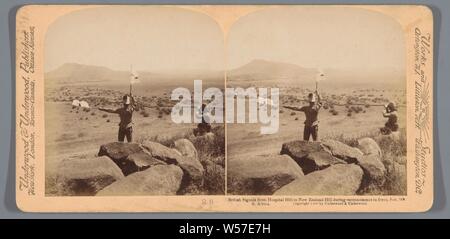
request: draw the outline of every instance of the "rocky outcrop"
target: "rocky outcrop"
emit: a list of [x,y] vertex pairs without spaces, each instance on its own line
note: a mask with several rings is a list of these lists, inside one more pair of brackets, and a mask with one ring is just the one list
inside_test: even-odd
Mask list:
[[96,157],[81,159],[72,158],[64,160],[58,165],[56,173],[56,185],[58,194],[68,196],[90,196],[94,195],[100,190],[118,180],[121,180],[124,176],[119,167],[107,157],[103,156],[104,157]]
[[125,176],[140,170],[138,169],[141,168],[134,163],[134,162],[129,160],[128,157],[133,154],[142,153],[143,149],[139,145],[134,143],[114,142],[102,145],[101,146],[97,156],[108,156],[113,162],[117,164],[122,171]]
[[371,155],[365,155],[359,158],[358,161],[358,165],[363,169],[364,173],[364,181],[368,184],[374,184],[378,186],[382,186],[384,184],[385,180],[386,169],[382,162],[381,161],[378,155],[374,154],[369,154]]
[[321,144],[318,142],[313,142],[298,140],[289,142],[283,144],[282,147],[280,154],[286,154],[295,159],[296,158],[302,158],[306,156],[310,153],[313,152],[317,152],[322,150]]
[[126,158],[126,162],[132,165],[134,167],[133,168],[130,173],[127,174],[127,175],[134,172],[141,171],[142,171],[150,167],[157,165],[166,165],[166,163],[153,157],[149,153],[144,150],[142,151],[131,154]]
[[157,159],[165,162],[168,164],[177,164],[177,163],[180,159],[182,157],[181,153],[171,148],[165,146],[159,143],[147,140],[142,143],[141,146],[148,151],[150,155]]
[[[405,171],[406,167],[395,161],[405,162],[405,157],[391,157],[384,155],[376,141],[370,138],[363,138],[358,140],[358,144],[356,148],[335,140],[325,140],[321,142],[293,141],[284,143],[280,152],[285,164],[280,163],[279,156],[265,156],[228,160],[228,192],[232,194],[253,194],[257,195],[274,193],[276,195],[334,195],[379,194],[386,191],[387,177],[390,181],[388,187],[392,186],[392,176],[402,178],[399,182],[406,178]],[[288,170],[292,165],[293,160],[300,167],[303,175]],[[401,188],[394,185],[396,191]]]
[[187,140],[180,140],[175,144],[179,146],[177,146],[182,152],[172,148],[167,147],[159,143],[154,142],[150,141],[145,141],[142,143],[142,147],[149,152],[151,156],[168,164],[173,164],[179,166],[183,170],[184,174],[181,187],[181,191],[185,191],[188,187],[190,191],[193,188],[201,186],[203,183],[203,179],[204,169],[197,156],[197,152],[191,142]]
[[277,190],[273,195],[355,195],[360,186],[363,175],[362,169],[358,166],[354,164],[336,164],[338,165],[333,165],[323,170],[314,172],[299,178]]
[[322,142],[322,146],[334,156],[347,162],[348,163],[353,163],[357,162],[358,158],[362,156],[364,154],[357,148],[355,148],[345,144],[339,141],[333,140],[325,140]]
[[296,162],[286,155],[276,155],[272,156],[257,156],[252,158],[234,159],[228,161],[227,168],[228,169],[229,193],[233,194],[248,195],[252,195],[256,194],[263,195],[269,195],[271,194],[281,187],[298,178],[303,176],[302,170],[296,163]]
[[[185,173],[186,178],[183,180],[183,184],[189,184],[193,182],[197,184],[202,182],[201,181],[204,173],[204,169],[197,157],[185,157],[177,150],[170,148],[158,143],[150,141],[146,141],[142,143],[142,147],[148,151],[151,156],[168,164],[173,164],[177,165],[182,168]],[[181,143],[184,146],[182,150],[186,150],[184,148],[185,146],[187,151],[189,147],[185,141],[184,143],[178,142],[180,150],[182,148]],[[195,153],[189,152],[185,151],[186,155]]]
[[296,161],[298,165],[302,168],[304,174],[308,174],[314,171],[321,170],[335,164],[345,163],[345,161],[339,159],[333,156],[329,153],[324,150],[322,146],[319,142],[297,141],[290,142],[282,144],[282,149],[280,153],[282,155],[286,154]]
[[97,193],[98,196],[130,196],[153,195],[175,195],[180,188],[183,175],[183,171],[178,166],[172,165],[157,165],[143,171],[132,174],[121,180],[115,182]]
[[184,160],[178,162],[178,163],[184,170],[188,171],[189,174],[193,179],[198,181],[198,180],[202,178],[204,173],[204,169],[200,162],[198,157],[198,153],[192,142],[186,139],[179,139],[174,142],[174,148],[179,151],[184,158]]
[[198,160],[198,153],[195,147],[192,143],[192,142],[187,139],[179,139],[174,142],[174,148],[179,152],[185,157],[193,158],[194,159]]
[[120,161],[125,159],[131,154],[142,151],[142,149],[139,145],[135,143],[113,142],[112,143],[108,143],[101,146],[99,151],[98,156],[107,156],[116,162],[116,161]]
[[379,157],[383,156],[382,155],[382,152],[378,144],[371,138],[366,137],[358,140],[358,147],[364,155],[375,155]]

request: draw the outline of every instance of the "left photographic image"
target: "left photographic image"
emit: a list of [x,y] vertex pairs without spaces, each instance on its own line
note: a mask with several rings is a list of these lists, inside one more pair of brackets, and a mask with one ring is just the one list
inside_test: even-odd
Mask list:
[[224,45],[222,32],[214,20],[202,13],[179,8],[144,6],[105,6],[78,10],[59,18],[49,27],[45,37],[44,51],[45,113],[45,196],[120,196],[175,195],[223,195],[225,191],[225,131],[223,123],[209,123],[202,111],[213,99],[204,101],[205,97],[201,97],[202,89],[224,90]]

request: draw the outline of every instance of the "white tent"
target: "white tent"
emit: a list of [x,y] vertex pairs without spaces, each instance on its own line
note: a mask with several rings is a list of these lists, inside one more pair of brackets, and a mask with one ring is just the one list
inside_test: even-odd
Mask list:
[[80,106],[80,101],[75,99],[74,101],[73,99],[72,106],[78,106],[76,107]]
[[79,104],[82,108],[90,108],[88,103],[85,101],[80,101]]
[[261,106],[264,106],[262,107],[266,106],[266,104],[270,107],[275,109],[278,108],[278,105],[274,104],[272,100],[267,98],[267,99],[260,97],[258,97],[258,101],[262,103]]

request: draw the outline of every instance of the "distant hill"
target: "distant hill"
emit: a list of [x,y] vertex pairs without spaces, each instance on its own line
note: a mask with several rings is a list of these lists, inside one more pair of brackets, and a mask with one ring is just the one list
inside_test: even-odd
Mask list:
[[314,80],[318,72],[316,69],[308,68],[304,68],[294,64],[270,61],[257,59],[250,62],[238,68],[230,70],[228,73],[228,79],[232,80],[255,81],[264,81],[277,80],[281,82],[289,81],[287,82],[309,81]]
[[[77,84],[98,82],[107,83],[124,83],[128,84],[130,77],[130,71],[118,71],[110,69],[106,67],[98,66],[86,65],[75,63],[67,63],[52,71],[45,73],[45,77],[46,83],[71,84]],[[200,71],[192,72],[173,72],[175,71],[158,73],[139,71],[139,78],[142,83],[151,84],[174,84],[187,83],[192,84],[192,79],[201,79],[205,81],[223,83],[223,72]]]
[[53,82],[64,83],[73,83],[92,82],[103,81],[124,80],[128,80],[130,73],[126,72],[116,71],[110,69],[106,67],[97,66],[85,65],[74,63],[66,63],[56,69],[45,74],[45,79]]
[[[313,68],[305,68],[294,64],[261,60],[254,60],[242,66],[228,71],[228,83],[231,85],[277,85],[314,86],[316,77],[319,71]],[[368,71],[361,69],[335,69],[329,68],[323,70],[326,76],[324,82],[320,82],[321,87],[343,87],[356,86],[367,87],[375,85],[379,85],[393,87],[405,87],[405,77],[404,72],[399,72],[394,69],[384,69]],[[45,76],[46,83],[69,84],[79,84],[100,82],[105,83],[111,83],[128,84],[130,75],[129,71],[117,71],[105,67],[79,64],[75,63],[67,63],[54,70],[46,73]],[[146,72],[139,72],[139,77],[143,85],[165,85],[191,87],[194,79],[201,79],[205,85],[210,85],[219,86],[223,85],[223,72],[219,71],[196,71],[184,72],[169,71],[160,73]]]
[[[233,69],[228,72],[228,79],[230,83],[241,85],[259,85],[264,84],[289,85],[314,87],[319,70],[314,68],[305,68],[294,64],[261,60],[254,60],[238,68]],[[394,68],[390,69],[389,68],[369,71],[362,69],[338,69],[329,68],[321,70],[325,73],[325,81],[318,83],[326,88],[343,87],[351,87],[355,86],[362,87],[372,87],[377,85],[385,87],[405,87],[405,76],[403,72],[397,72]]]

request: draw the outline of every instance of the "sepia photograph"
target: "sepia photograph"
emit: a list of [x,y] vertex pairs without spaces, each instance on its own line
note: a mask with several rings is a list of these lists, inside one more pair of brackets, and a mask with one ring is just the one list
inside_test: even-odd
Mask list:
[[[215,87],[224,90],[224,74],[222,70],[224,55],[222,34],[213,21],[202,14],[175,8],[135,6],[106,7],[76,11],[59,18],[50,26],[45,39],[45,84],[46,196],[59,196],[206,195],[224,194],[225,136],[223,124],[212,124],[204,122],[187,124],[177,124],[172,121],[171,113],[176,101],[171,100],[172,90],[181,87],[193,92],[194,80],[201,79],[204,87]],[[202,109],[193,107],[192,112]]]
[[433,16],[428,8],[421,6],[338,5],[28,5],[17,12],[16,85],[16,202],[23,211],[114,212],[337,212],[424,211],[431,207],[433,199]]
[[243,17],[231,27],[227,40],[228,70],[227,77],[227,86],[255,89],[266,87],[279,90],[276,107],[271,107],[272,111],[278,111],[279,127],[274,134],[260,134],[261,124],[227,124],[227,161],[228,193],[242,195],[406,195],[406,163],[407,149],[406,126],[406,109],[405,42],[401,26],[386,15],[362,9],[351,9],[343,7],[308,7],[290,6],[262,10]]

